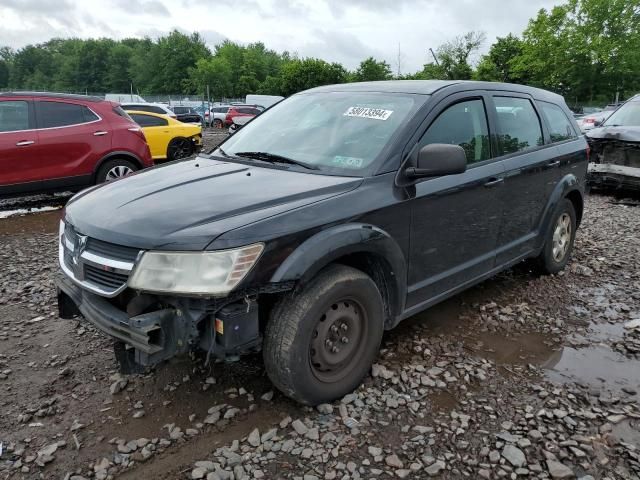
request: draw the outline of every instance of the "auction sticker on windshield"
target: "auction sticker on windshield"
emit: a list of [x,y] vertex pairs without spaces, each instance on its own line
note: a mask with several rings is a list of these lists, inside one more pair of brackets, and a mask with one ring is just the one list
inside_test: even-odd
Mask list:
[[381,120],[387,120],[393,112],[392,110],[378,109],[374,108],[358,107],[350,107],[344,114],[344,116],[366,118]]

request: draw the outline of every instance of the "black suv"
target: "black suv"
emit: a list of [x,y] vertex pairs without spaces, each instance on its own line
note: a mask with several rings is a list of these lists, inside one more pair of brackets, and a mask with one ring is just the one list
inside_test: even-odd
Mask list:
[[208,357],[227,360],[262,348],[267,373],[281,391],[304,404],[317,404],[338,398],[357,387],[375,359],[385,329],[523,260],[532,258],[541,272],[554,273],[566,266],[583,210],[583,187],[587,166],[587,146],[562,98],[546,91],[510,84],[445,81],[392,81],[325,86],[296,94],[263,113],[209,154],[153,168],[78,194],[68,203],[60,228],[59,307],[63,319],[81,313],[89,322],[126,345],[117,344],[120,359],[147,366],[197,348],[208,352]]
[[184,123],[202,123],[202,118],[198,112],[194,108],[185,106],[175,106],[171,108],[175,114],[177,119],[178,120]]

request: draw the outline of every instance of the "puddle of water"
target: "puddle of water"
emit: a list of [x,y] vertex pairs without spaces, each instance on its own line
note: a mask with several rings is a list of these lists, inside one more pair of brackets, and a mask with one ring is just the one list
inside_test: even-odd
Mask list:
[[640,421],[635,421],[635,426],[632,421],[626,420],[614,425],[613,426],[612,433],[613,437],[620,441],[628,443],[634,445],[640,445]]
[[617,390],[623,387],[629,387],[640,392],[640,361],[628,358],[621,354],[601,345],[578,349],[570,347],[566,347],[561,351],[559,356],[554,357],[541,364],[547,371],[547,376],[550,380],[564,383],[568,381],[575,381],[583,384]]
[[58,225],[61,213],[59,209],[42,213],[36,213],[6,218],[0,220],[0,235],[9,235],[39,233],[55,233],[58,229]]

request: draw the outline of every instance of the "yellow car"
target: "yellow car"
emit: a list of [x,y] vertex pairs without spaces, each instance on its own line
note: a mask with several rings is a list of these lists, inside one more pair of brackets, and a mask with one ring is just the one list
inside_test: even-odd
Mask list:
[[127,111],[128,115],[142,128],[154,160],[176,160],[190,156],[199,151],[202,146],[202,129],[200,125],[183,123],[166,115],[140,111]]

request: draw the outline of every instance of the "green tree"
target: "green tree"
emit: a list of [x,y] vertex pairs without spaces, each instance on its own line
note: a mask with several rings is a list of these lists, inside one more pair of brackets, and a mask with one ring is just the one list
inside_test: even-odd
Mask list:
[[384,61],[376,61],[373,57],[369,57],[361,62],[353,77],[355,81],[368,81],[387,80],[392,78],[392,72],[388,63]]
[[472,31],[463,35],[455,37],[454,39],[438,47],[436,56],[440,67],[448,79],[459,79],[464,80],[472,78],[473,70],[469,63],[470,56],[478,51],[485,40],[485,33]]
[[522,41],[516,36],[510,34],[505,37],[498,37],[496,41],[490,48],[488,54],[483,56],[478,64],[475,72],[473,78],[480,80],[520,83],[523,79],[514,72],[513,64],[522,53]]
[[347,79],[347,72],[343,66],[337,63],[328,63],[322,60],[313,58],[298,60],[293,60],[284,64],[281,71],[281,91],[282,95],[287,96],[300,91],[318,86],[339,83],[344,83]]

